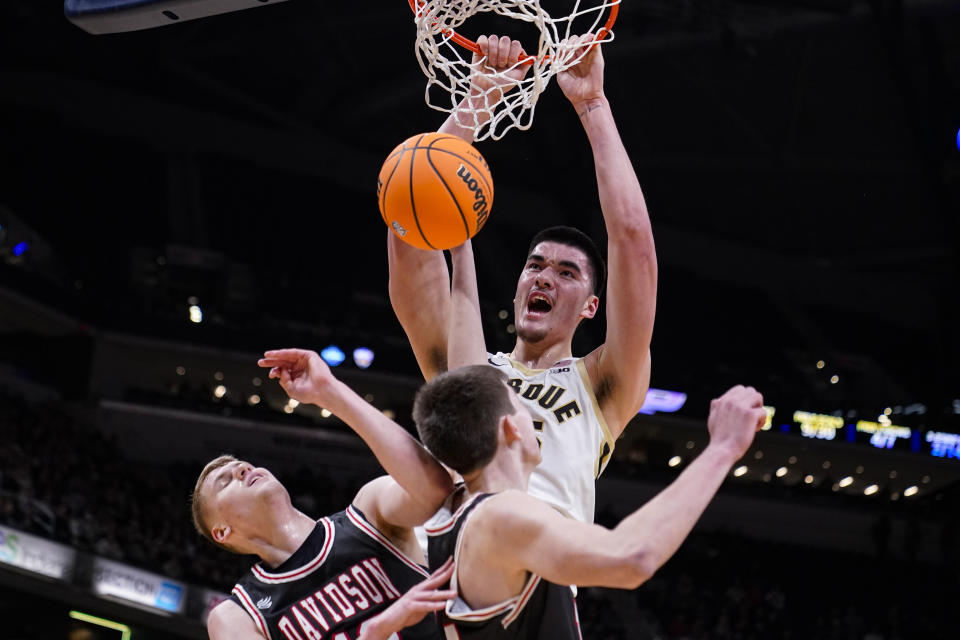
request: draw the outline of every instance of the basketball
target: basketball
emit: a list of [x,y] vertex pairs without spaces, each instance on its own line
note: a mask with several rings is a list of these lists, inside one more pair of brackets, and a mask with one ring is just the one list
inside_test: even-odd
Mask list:
[[493,185],[489,167],[480,153],[469,143],[453,135],[441,133],[426,133],[412,136],[398,146],[389,154],[379,174],[377,186],[379,208],[384,221],[394,234],[407,243],[420,249],[439,250],[452,248],[473,237],[487,221],[493,203]]

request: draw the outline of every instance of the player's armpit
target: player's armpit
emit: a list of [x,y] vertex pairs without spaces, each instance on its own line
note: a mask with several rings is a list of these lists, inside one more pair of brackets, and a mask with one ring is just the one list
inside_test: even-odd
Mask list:
[[395,313],[410,343],[425,379],[429,380],[447,370],[447,330],[449,323],[450,293],[450,277],[442,251],[424,251],[408,245],[388,231],[389,297]]
[[614,354],[617,348],[608,328],[608,342],[584,357],[584,364],[590,379],[590,383],[614,441],[622,434],[626,426],[637,413],[644,402],[649,387],[652,363],[651,353],[648,346],[639,356],[629,353]]
[[[544,503],[522,492],[510,490],[490,499],[475,510],[468,532],[470,545],[477,545],[477,554],[487,554],[506,571],[517,570],[528,571],[556,584],[624,588],[635,588],[652,575],[650,564],[644,556],[640,544],[624,544],[622,537],[603,527],[566,518]],[[461,584],[466,579],[461,568]]]
[[231,600],[226,600],[218,605],[210,612],[207,622],[207,629],[210,640],[266,640],[257,628],[253,620],[241,607]]

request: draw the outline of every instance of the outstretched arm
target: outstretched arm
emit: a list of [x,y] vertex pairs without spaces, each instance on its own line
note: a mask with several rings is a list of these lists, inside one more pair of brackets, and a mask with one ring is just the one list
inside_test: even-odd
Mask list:
[[[406,490],[404,494],[424,507],[436,511],[452,490],[453,484],[449,474],[417,440],[333,376],[329,368],[315,352],[297,349],[284,349],[266,352],[258,365],[270,369],[270,377],[279,379],[281,385],[291,398],[326,408],[350,426],[367,444],[388,473]],[[388,520],[392,525],[404,524]]]
[[[656,308],[657,264],[651,224],[641,187],[617,129],[610,106],[603,91],[603,58],[600,45],[593,47],[578,65],[558,76],[559,85],[576,110],[589,139],[594,158],[600,202],[608,236],[608,266],[606,343],[588,356],[587,366],[607,423],[615,439],[642,405],[649,385],[649,352]],[[580,43],[590,43],[593,36],[583,36]]]
[[465,542],[477,545],[476,556],[489,552],[490,562],[500,563],[507,571],[530,571],[553,583],[626,588],[635,588],[654,574],[676,551],[715,494],[734,462],[744,454],[766,418],[761,395],[751,388],[735,387],[712,403],[709,422],[711,441],[706,450],[691,463],[671,485],[613,529],[571,521],[539,501],[520,491],[508,491],[478,507],[474,530],[468,530]]
[[471,364],[483,364],[487,356],[483,334],[475,267],[471,240],[463,244],[450,250],[453,272],[453,283],[451,293],[451,305],[450,326],[448,332],[448,366],[452,369]]
[[[454,366],[448,362],[448,330],[451,322],[450,277],[442,251],[424,251],[407,245],[388,230],[389,295],[393,309],[410,342],[423,375],[428,380]],[[489,119],[493,106],[529,71],[529,64],[516,64],[523,52],[520,43],[505,37],[481,36],[476,42],[488,60],[472,80],[471,93],[440,127],[439,132],[458,136],[469,143],[473,141],[475,127]],[[472,62],[476,65],[482,60],[482,56],[475,54]]]

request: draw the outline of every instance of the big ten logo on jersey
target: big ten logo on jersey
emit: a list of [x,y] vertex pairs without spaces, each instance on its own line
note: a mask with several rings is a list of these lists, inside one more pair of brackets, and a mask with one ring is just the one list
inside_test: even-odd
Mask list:
[[[508,380],[508,384],[525,400],[536,403],[542,408],[552,412],[559,425],[570,419],[583,413],[576,399],[564,403],[560,402],[567,389],[556,385],[547,386],[540,383],[529,383],[524,386],[524,380],[520,378],[513,378]],[[534,423],[538,431],[542,430],[543,422],[535,419]]]
[[[351,626],[350,619],[354,617],[364,619],[371,617],[369,609],[397,599],[402,595],[390,580],[377,558],[369,558],[345,571],[311,595],[291,605],[278,621],[278,627],[287,640],[322,640],[331,636],[325,633],[336,627],[340,629]],[[355,638],[342,630],[332,636],[332,640],[355,640]],[[358,627],[356,637],[360,637],[362,627]],[[359,625],[361,619],[353,623]]]

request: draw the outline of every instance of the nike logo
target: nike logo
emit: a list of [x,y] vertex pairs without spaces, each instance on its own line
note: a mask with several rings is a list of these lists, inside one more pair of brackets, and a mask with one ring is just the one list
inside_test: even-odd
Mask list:
[[503,366],[505,365],[501,363],[497,363],[492,360],[492,358],[488,358],[488,363],[493,366]]

